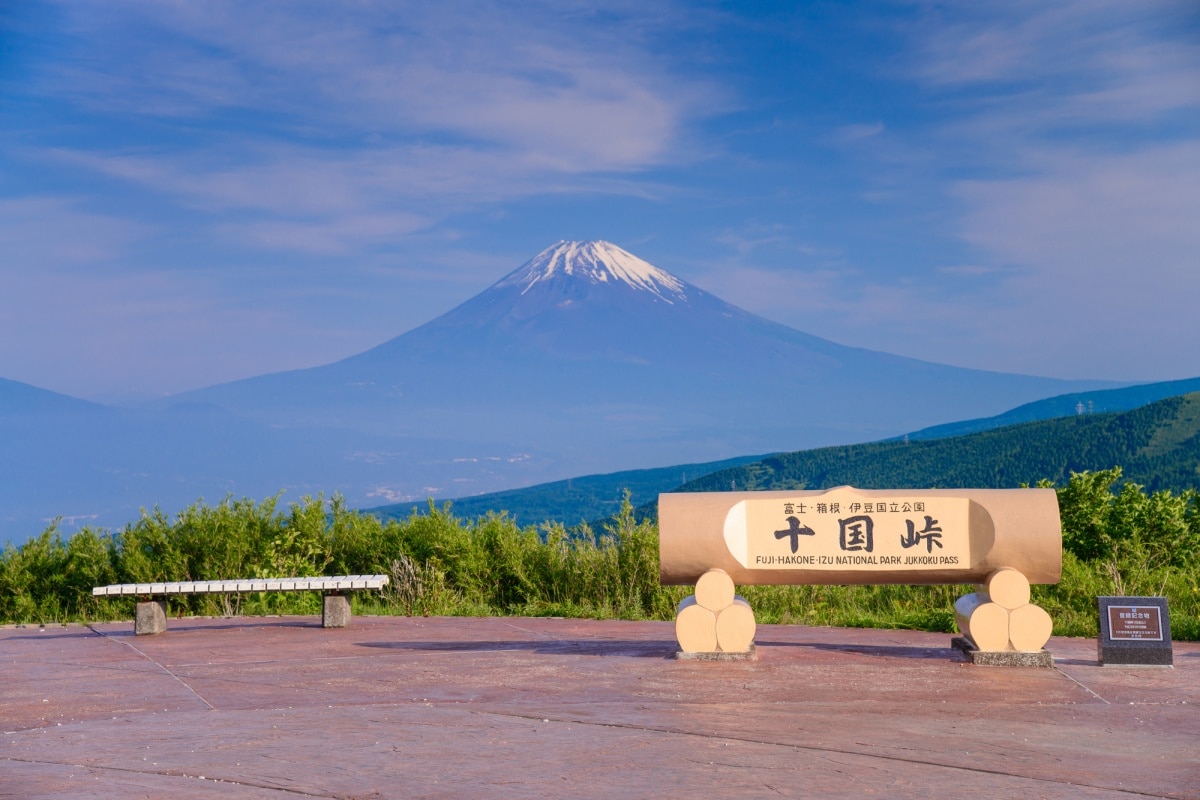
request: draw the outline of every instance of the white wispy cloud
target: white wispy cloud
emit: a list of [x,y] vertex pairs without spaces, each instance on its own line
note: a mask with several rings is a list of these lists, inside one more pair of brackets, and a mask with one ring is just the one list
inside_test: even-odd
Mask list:
[[978,126],[970,130],[976,135],[987,135],[989,125],[999,134],[1026,136],[1041,135],[1082,126],[1151,125],[1174,113],[1200,108],[1200,55],[1195,36],[1200,24],[1200,11],[1194,5],[1173,0],[1129,4],[1118,0],[1061,0],[1057,2],[1019,2],[965,4],[927,12],[913,28],[908,74],[964,122]]
[[1200,270],[1195,269],[1200,240],[1195,211],[1200,205],[1200,141],[1148,147],[1129,154],[1109,154],[1102,158],[1057,150],[1039,153],[1043,167],[1035,175],[962,183],[957,190],[968,210],[963,221],[962,236],[1005,262],[1035,266],[1046,288],[1070,285],[1072,297],[1086,298],[1088,309],[1103,313],[1142,302],[1158,308],[1178,303],[1163,291],[1169,286],[1173,295],[1195,296],[1200,287]]
[[[688,124],[713,110],[716,88],[678,75],[646,42],[646,30],[667,21],[619,3],[601,11],[617,18],[619,24],[593,25],[586,5],[463,3],[456,14],[443,3],[407,3],[401,6],[266,5],[242,2],[160,4],[131,1],[104,8],[66,4],[64,11],[78,32],[75,57],[41,75],[47,85],[92,114],[157,118],[186,132],[166,146],[150,141],[91,147],[70,154],[76,163],[178,198],[179,202],[213,212],[242,207],[280,216],[332,214],[331,226],[370,229],[368,221],[346,224],[346,216],[379,209],[431,220],[473,204],[544,191],[622,191],[611,175],[645,170],[676,160]],[[274,235],[275,223],[256,238],[292,247],[304,240]],[[311,237],[319,253],[328,245],[322,237]]]
[[[822,298],[813,310],[826,332],[835,330],[836,312],[898,351],[961,364],[1076,377],[1148,378],[1157,375],[1185,376],[1200,371],[1200,353],[1181,353],[1166,343],[1194,340],[1190,307],[1200,288],[1200,228],[1194,222],[1200,195],[1200,48],[1195,47],[1200,13],[1182,3],[1036,2],[915,5],[918,15],[905,29],[909,44],[902,71],[932,114],[907,126],[888,126],[886,142],[858,136],[860,124],[839,129],[835,140],[878,169],[865,178],[876,201],[900,207],[941,194],[946,198],[944,233],[960,238],[969,267],[931,260],[916,283],[913,269],[851,269],[826,282],[799,275],[792,282],[800,293]],[[764,309],[779,319],[779,306],[765,299]]]
[[41,271],[61,273],[75,267],[108,263],[125,253],[146,231],[145,225],[119,216],[90,211],[85,198],[73,196],[34,195],[22,197],[0,198],[0,247],[5,265],[4,275],[24,274],[28,276]]

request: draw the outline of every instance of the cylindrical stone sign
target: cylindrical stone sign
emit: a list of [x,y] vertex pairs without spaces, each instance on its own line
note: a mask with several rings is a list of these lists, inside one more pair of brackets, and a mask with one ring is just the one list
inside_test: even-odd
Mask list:
[[1024,583],[1056,583],[1061,574],[1061,529],[1056,493],[1051,489],[1015,489],[865,490],[843,487],[824,491],[781,491],[660,494],[659,509],[661,583],[668,585],[695,584],[709,569],[723,569],[735,584],[913,584],[983,583],[1005,566],[1020,573],[997,579],[998,594],[1020,600]]
[[715,612],[719,612],[732,604],[735,599],[735,586],[731,578],[723,570],[713,569],[708,571],[697,580],[694,595],[695,599],[698,604]]
[[1002,606],[989,600],[987,596],[979,593],[972,593],[959,598],[955,605],[955,614],[957,626],[980,650],[993,652],[1010,650],[1010,612]]
[[753,611],[747,601],[736,596],[729,604],[717,614],[716,627],[717,649],[723,652],[744,652],[753,644],[756,627],[756,622]]
[[683,653],[713,652],[717,650],[717,616],[715,612],[698,604],[694,595],[684,599],[678,606],[675,623],[677,640]]

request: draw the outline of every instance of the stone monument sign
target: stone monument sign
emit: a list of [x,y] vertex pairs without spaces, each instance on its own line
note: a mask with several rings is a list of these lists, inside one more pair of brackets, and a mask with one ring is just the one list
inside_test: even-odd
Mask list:
[[[1060,578],[1062,558],[1061,529],[1056,495],[1052,489],[982,490],[862,490],[847,486],[823,491],[782,491],[661,494],[659,499],[660,577],[663,584],[697,584],[697,594],[682,603],[676,620],[682,653],[725,652],[707,632],[709,617],[688,607],[707,608],[701,598],[701,582],[720,583],[731,599],[722,608],[708,607],[716,626],[727,608],[739,608],[730,614],[744,619],[749,606],[735,602],[733,584],[979,584],[979,590],[960,599],[954,608],[960,629],[977,651],[1041,653],[1053,625],[1045,611],[1030,602],[1030,583],[1055,583]],[[717,571],[725,577],[705,577]]]

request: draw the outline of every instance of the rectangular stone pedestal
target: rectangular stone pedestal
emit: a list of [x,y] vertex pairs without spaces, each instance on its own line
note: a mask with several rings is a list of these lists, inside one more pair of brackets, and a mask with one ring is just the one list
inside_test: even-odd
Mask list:
[[1016,666],[1053,667],[1053,657],[1047,650],[1032,652],[1004,651],[981,651],[968,639],[964,637],[954,637],[951,643],[952,647],[963,652],[973,664],[981,666]]
[[166,632],[166,602],[165,598],[140,601],[136,603],[135,635],[151,635]]
[[682,650],[677,651],[675,656],[677,660],[716,661],[755,661],[757,657],[755,645],[751,644],[747,651],[733,652],[686,652]]
[[351,617],[351,609],[349,597],[339,594],[326,594],[323,599],[322,628],[347,627]]

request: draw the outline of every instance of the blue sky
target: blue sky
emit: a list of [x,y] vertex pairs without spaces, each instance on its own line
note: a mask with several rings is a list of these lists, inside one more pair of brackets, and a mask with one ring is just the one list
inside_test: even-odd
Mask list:
[[19,3],[0,7],[0,376],[87,398],[129,401],[346,357],[410,329],[471,297],[558,239],[606,239],[745,309],[835,341],[958,365],[1061,377],[1146,381],[1200,376],[1200,6],[1190,2],[876,2],[856,3],[432,2],[372,3],[113,2]]

